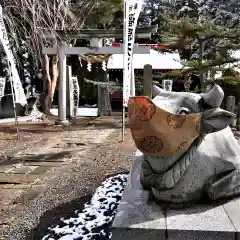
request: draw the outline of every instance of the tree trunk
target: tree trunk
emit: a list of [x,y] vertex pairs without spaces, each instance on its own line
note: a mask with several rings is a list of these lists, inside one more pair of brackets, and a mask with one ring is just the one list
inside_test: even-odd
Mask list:
[[43,86],[43,90],[42,94],[40,98],[40,102],[42,109],[42,110],[45,114],[49,114],[50,112],[51,98],[52,88],[50,72],[50,63],[48,55],[45,54],[44,57],[44,61],[43,65],[44,69],[44,73],[43,82],[44,80]]
[[[100,116],[111,116],[112,114],[112,110],[111,105],[110,98],[109,94],[108,89],[107,87],[103,87],[99,85],[98,86],[98,104],[99,112]],[[108,82],[109,80],[105,71],[103,74],[103,82]]]
[[54,96],[56,88],[58,78],[59,74],[58,67],[58,56],[54,56],[53,58],[52,65],[52,74],[51,89],[51,103],[52,103]]
[[44,74],[43,81],[44,81],[43,86],[43,92],[40,98],[40,105],[41,103],[42,110],[45,114],[49,114],[51,106],[55,92],[57,84],[58,76],[59,76],[58,65],[58,56],[54,56],[51,62],[48,55],[44,55],[44,67],[43,65],[44,70]]

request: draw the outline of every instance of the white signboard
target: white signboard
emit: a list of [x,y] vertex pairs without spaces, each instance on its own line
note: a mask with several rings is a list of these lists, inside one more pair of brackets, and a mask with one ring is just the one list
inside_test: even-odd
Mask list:
[[15,101],[16,103],[20,103],[23,106],[27,103],[25,94],[19,76],[16,66],[15,60],[11,49],[6,29],[3,18],[3,10],[1,6],[0,7],[0,41],[3,47],[6,54],[9,65],[10,74],[11,80],[13,84],[14,91],[15,97]]
[[127,105],[129,98],[131,94],[131,85],[133,86],[133,84],[131,84],[132,75],[132,68],[133,50],[135,38],[135,31],[137,26],[137,22],[142,8],[143,2],[142,0],[124,0],[124,54],[123,62],[124,60],[123,66],[124,64],[123,85],[123,106],[127,107]]
[[170,91],[171,93],[172,90],[173,80],[167,79],[169,80],[163,80],[163,89],[166,91]]
[[0,80],[0,102],[1,100],[1,99],[4,95],[6,80],[6,78],[1,77]]
[[79,103],[79,98],[80,90],[78,81],[77,77],[72,77],[72,85],[73,89],[72,87],[73,93],[73,116],[77,116],[77,112]]

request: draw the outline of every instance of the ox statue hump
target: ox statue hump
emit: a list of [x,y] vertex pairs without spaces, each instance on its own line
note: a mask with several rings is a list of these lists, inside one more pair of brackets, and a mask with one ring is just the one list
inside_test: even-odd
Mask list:
[[220,108],[224,95],[222,88],[216,84],[208,93],[197,94],[188,92],[167,92],[157,86],[153,86],[153,93],[154,97],[152,100],[144,96],[130,98],[128,105],[129,119],[130,129],[135,143],[138,149],[144,154],[144,158],[141,169],[140,179],[144,188],[150,190],[153,196],[157,200],[178,203],[200,200],[203,196],[207,196],[213,200],[237,196],[240,192],[240,148],[229,126],[234,118],[234,114]]

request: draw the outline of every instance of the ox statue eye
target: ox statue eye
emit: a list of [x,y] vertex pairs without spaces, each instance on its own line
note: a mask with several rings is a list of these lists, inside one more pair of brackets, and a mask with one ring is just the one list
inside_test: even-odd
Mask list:
[[189,109],[185,108],[180,108],[178,112],[179,115],[186,115],[190,112]]

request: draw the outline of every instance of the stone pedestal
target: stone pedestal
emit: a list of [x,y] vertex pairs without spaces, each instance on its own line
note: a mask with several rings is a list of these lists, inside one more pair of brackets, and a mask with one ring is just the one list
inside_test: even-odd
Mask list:
[[67,120],[63,121],[57,120],[55,123],[55,125],[60,125],[64,127],[67,127],[71,125],[69,121]]
[[143,82],[143,91],[145,96],[150,96],[148,97],[152,98],[152,78],[153,80],[152,71],[152,66],[148,64],[146,65],[144,65]]
[[[14,118],[15,116],[13,102],[12,95],[5,95],[1,98],[0,107],[0,117],[1,119],[6,118]],[[22,106],[20,103],[15,103],[16,112],[17,116],[24,116],[25,112],[26,106]]]
[[[226,102],[226,110],[230,112],[235,113],[236,103],[236,98],[233,96],[228,96]],[[234,127],[236,126],[236,120],[234,119],[231,125]]]
[[233,200],[226,203],[218,204],[201,204],[173,205],[158,205],[149,199],[149,192],[144,190],[140,183],[140,171],[143,158],[142,154],[137,150],[130,173],[127,186],[126,187],[113,224],[113,240],[127,239],[146,240],[211,240],[233,240],[240,239],[240,199]]

